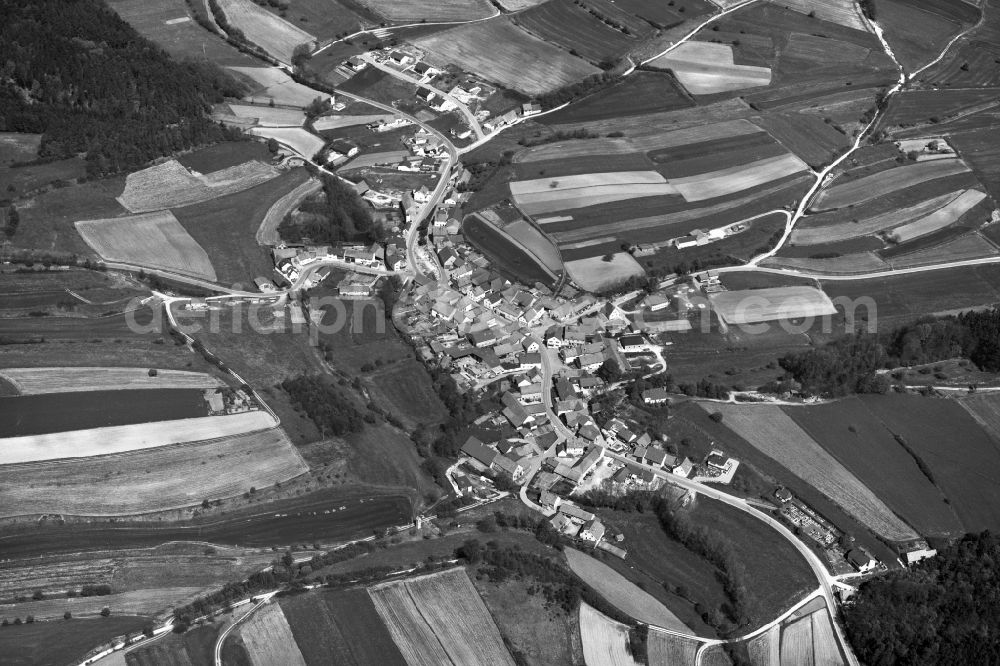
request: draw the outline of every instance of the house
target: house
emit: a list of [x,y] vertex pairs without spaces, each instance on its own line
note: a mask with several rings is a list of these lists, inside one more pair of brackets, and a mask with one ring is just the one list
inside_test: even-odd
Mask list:
[[645,464],[648,451],[647,447],[642,445],[637,445],[633,450],[632,454],[632,458],[637,462]]
[[721,470],[725,469],[729,461],[728,457],[722,454],[713,451],[708,457],[706,461],[708,466]]
[[588,372],[594,372],[602,366],[605,360],[604,355],[600,353],[592,353],[590,354],[584,354],[576,359],[578,366],[582,369]]
[[559,512],[571,518],[584,522],[593,521],[595,517],[593,513],[589,512],[570,502],[566,501],[561,504],[559,508]]
[[657,468],[663,468],[664,465],[669,455],[667,452],[659,448],[651,448],[647,450],[645,458],[646,464]]
[[579,538],[596,543],[603,539],[605,532],[605,526],[596,518],[584,523],[578,534]]
[[645,341],[642,335],[638,334],[630,334],[621,336],[618,340],[621,350],[625,352],[642,352],[646,345]]
[[418,88],[416,95],[419,98],[428,103],[438,95],[432,90],[427,88]]
[[536,102],[529,102],[522,105],[522,116],[526,116],[524,117],[535,115],[541,113],[542,108],[540,104]]
[[470,436],[462,446],[461,452],[479,463],[487,469],[492,469],[499,455],[497,451],[487,446],[474,436]]
[[668,402],[668,394],[665,388],[657,388],[653,389],[647,389],[642,392],[642,397],[645,404],[650,405],[660,405]]
[[846,558],[851,565],[855,567],[859,572],[864,573],[874,570],[877,565],[877,561],[869,554],[861,548],[856,548],[847,552]]
[[521,369],[536,368],[540,368],[542,364],[541,355],[540,353],[524,353],[518,356]]
[[468,338],[471,343],[477,347],[485,347],[490,346],[496,343],[496,337],[495,332],[491,329],[485,329],[483,330],[473,331],[468,334]]
[[562,500],[561,497],[547,490],[542,490],[539,502],[542,507],[546,509],[557,509]]
[[330,143],[329,148],[334,152],[349,157],[355,157],[359,152],[359,147],[352,141],[345,139],[337,139]]
[[362,276],[355,273],[349,273],[337,284],[338,292],[341,296],[358,297],[370,297],[373,293],[374,285],[378,278],[369,276]]
[[412,195],[415,203],[422,204],[428,203],[432,197],[432,191],[425,184],[418,190],[414,190]]
[[577,525],[568,517],[562,513],[558,513],[550,519],[550,523],[557,532],[571,536],[575,536],[578,529]]
[[938,552],[934,549],[919,549],[911,551],[905,553],[904,556],[907,566],[911,565],[921,560],[935,556]]
[[670,303],[670,299],[664,295],[658,294],[652,294],[645,299],[644,304],[650,311],[654,312],[662,310],[668,307]]
[[675,475],[680,476],[685,478],[689,477],[693,469],[693,463],[689,458],[685,457],[682,461],[675,466],[671,472]]
[[360,71],[367,67],[368,63],[363,59],[358,56],[353,56],[345,62],[346,67],[356,72]]
[[585,476],[597,466],[604,457],[604,448],[600,446],[593,446],[575,466],[575,468],[581,470],[581,478]]
[[389,54],[389,59],[393,62],[399,65],[407,65],[415,60],[411,56],[399,51],[394,51]]
[[507,474],[515,483],[519,483],[522,479],[525,473],[525,469],[521,462],[507,455],[498,455],[494,461],[494,466],[501,471]]
[[453,267],[458,258],[457,254],[450,248],[445,248],[438,253],[438,258],[441,264],[445,268],[449,268]]

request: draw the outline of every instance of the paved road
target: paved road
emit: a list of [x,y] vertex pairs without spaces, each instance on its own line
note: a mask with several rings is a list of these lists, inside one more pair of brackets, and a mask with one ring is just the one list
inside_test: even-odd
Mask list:
[[965,267],[996,264],[1000,262],[1000,257],[985,257],[976,259],[962,260],[909,268],[891,269],[866,273],[850,274],[833,274],[801,269],[754,266],[747,265],[723,267],[710,269],[712,273],[743,272],[756,272],[778,274],[829,281],[853,281],[880,278]]

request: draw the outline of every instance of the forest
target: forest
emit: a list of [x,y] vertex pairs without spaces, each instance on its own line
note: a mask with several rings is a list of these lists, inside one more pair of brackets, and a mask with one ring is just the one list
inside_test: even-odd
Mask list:
[[787,354],[778,361],[782,368],[810,394],[837,396],[855,393],[885,393],[890,387],[890,379],[877,371],[900,366],[916,365],[956,358],[967,358],[984,372],[1000,372],[1000,307],[983,311],[970,311],[947,317],[922,319],[912,324],[877,334],[860,333],[847,335],[821,348]]
[[334,435],[338,436],[363,430],[365,422],[364,415],[354,406],[353,401],[334,385],[320,376],[301,376],[282,381],[281,386],[289,395],[297,409],[301,410],[312,420],[323,436]]
[[304,202],[298,210],[306,214],[302,221],[293,222],[291,217],[286,218],[280,229],[281,236],[287,240],[297,241],[307,237],[314,244],[331,244],[347,242],[361,242],[368,243],[384,241],[385,231],[372,218],[371,210],[352,187],[336,176],[322,173],[323,193]]
[[851,603],[844,608],[843,615],[848,637],[861,661],[872,666],[932,664],[995,664],[1000,662],[1000,539],[988,532],[967,536],[935,557],[924,560],[907,570],[894,571],[885,576],[863,583]]
[[152,159],[203,144],[236,137],[235,133],[211,121],[207,114],[211,104],[223,101],[225,96],[243,96],[244,87],[210,62],[175,62],[163,50],[143,38],[100,0],[0,0],[0,113],[0,131],[42,133],[40,159],[60,159],[84,154],[92,176],[136,169]]

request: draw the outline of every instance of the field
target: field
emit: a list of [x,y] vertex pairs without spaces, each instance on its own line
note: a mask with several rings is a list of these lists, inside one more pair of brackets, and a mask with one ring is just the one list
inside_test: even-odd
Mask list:
[[29,162],[35,160],[41,143],[42,135],[12,132],[0,132],[0,167],[4,167],[17,162]]
[[553,273],[562,269],[562,263],[558,250],[546,236],[536,227],[525,220],[518,220],[505,226],[502,230],[515,241],[524,246],[548,268]]
[[686,666],[692,666],[696,663],[695,659],[699,645],[697,641],[683,638],[652,629],[648,633],[647,649],[648,653],[648,663],[655,664]]
[[253,83],[256,89],[244,99],[255,104],[262,104],[266,105],[273,101],[275,104],[299,107],[305,107],[317,98],[323,96],[319,92],[296,82],[284,71],[276,67],[263,67],[233,66],[226,69],[237,74],[240,79]]
[[876,272],[891,269],[890,265],[881,259],[873,252],[862,252],[827,258],[793,257],[777,256],[764,260],[760,265],[766,267],[777,267],[798,269],[828,275],[852,274]]
[[960,159],[949,159],[924,162],[882,171],[841,184],[836,184],[820,192],[810,209],[815,211],[842,208],[859,204],[890,192],[967,171],[968,167]]
[[564,552],[573,572],[609,602],[624,613],[642,622],[684,633],[692,631],[660,602],[604,563],[575,549],[566,548]]
[[277,177],[280,173],[273,168],[257,161],[250,161],[243,164],[215,171],[205,175],[193,172],[172,158],[164,163],[129,174],[123,191],[118,198],[119,203],[133,213],[149,212],[197,203],[244,190]]
[[280,244],[281,240],[278,228],[287,215],[297,208],[306,199],[322,189],[322,183],[317,179],[310,178],[302,183],[273,203],[268,209],[255,235],[255,239],[258,245],[265,246],[275,246]]
[[781,5],[806,15],[813,15],[817,18],[835,23],[859,30],[866,31],[867,27],[861,17],[860,12],[854,2],[850,0],[780,0]]
[[708,296],[713,309],[725,323],[739,325],[782,319],[809,318],[832,314],[836,311],[830,299],[820,290],[813,287],[799,286],[789,286],[741,291],[725,291],[713,293]]
[[303,111],[299,109],[292,109],[263,106],[228,104],[227,107],[236,117],[255,120],[257,125],[269,127],[294,127],[301,126],[305,121],[305,116]]
[[279,604],[272,601],[265,604],[240,625],[236,632],[242,640],[252,666],[270,666],[278,664],[285,666],[305,666],[305,662],[297,646],[292,632]]
[[230,415],[193,418],[132,425],[114,426],[69,432],[7,438],[3,440],[3,450],[0,454],[0,464],[9,464],[113,454],[186,442],[231,436],[274,427],[274,420],[267,412],[255,411]]
[[326,141],[305,129],[298,127],[291,128],[283,127],[256,127],[251,130],[253,135],[274,139],[283,145],[287,146],[307,160],[312,160],[314,156],[322,150],[325,145]]
[[184,0],[111,0],[109,4],[113,10],[142,35],[160,46],[176,59],[202,58],[221,66],[254,64],[254,59],[238,50],[196,23],[193,19],[168,23],[191,15],[191,11]]
[[366,115],[337,115],[323,116],[318,118],[313,121],[313,127],[315,131],[319,132],[359,125],[365,125],[382,121],[391,121],[395,116],[383,113],[382,114]]
[[[190,629],[182,635],[171,635],[145,646],[127,653],[117,666],[187,666],[207,663],[213,659],[214,645],[218,634],[240,611],[235,614],[216,619],[215,623]],[[101,666],[113,666],[117,663],[108,658]]]
[[674,110],[691,107],[695,104],[684,93],[670,74],[663,72],[637,71],[622,81],[575,102],[566,108],[548,115],[544,119],[546,123],[567,123],[611,119],[656,112]]
[[892,431],[867,408],[870,403],[869,399],[853,397],[826,404],[784,408],[785,412],[819,444],[873,491],[896,513],[924,535],[937,536],[955,535],[964,531],[961,524],[940,490],[922,473],[914,460],[892,435]]
[[670,184],[690,203],[730,195],[778,180],[806,170],[806,166],[796,155],[786,154],[781,156],[766,158],[752,163],[739,165],[688,177],[670,179]]
[[[961,28],[963,22],[975,23],[979,15],[973,6],[966,3],[947,3],[948,7],[956,10],[952,16],[939,13],[933,2],[905,2],[898,0],[878,0],[878,20],[885,31],[886,38],[901,63],[911,72],[931,61]],[[965,9],[960,9],[958,5],[964,5]]]
[[444,572],[371,587],[369,592],[376,609],[408,664],[510,664],[514,663],[505,645],[494,620],[463,569],[453,569]]
[[771,629],[760,634],[747,642],[748,652],[752,666],[781,666],[780,657],[780,635],[781,629],[780,625],[774,625]]
[[787,468],[835,502],[875,532],[887,539],[897,541],[916,538],[917,534],[891,511],[871,490],[819,445],[787,415],[778,408],[764,405],[736,405],[699,403],[706,412],[722,412],[724,424],[765,454]]
[[790,111],[786,112],[772,112],[752,119],[790,151],[811,166],[817,168],[828,163],[847,148],[850,142],[847,136],[825,120],[826,117],[810,113]]
[[476,215],[471,215],[464,220],[462,230],[467,240],[478,248],[491,260],[493,266],[502,273],[529,284],[539,282],[551,284],[553,279],[549,270],[534,256],[518,243],[492,225]]
[[962,154],[995,201],[1000,197],[1000,148],[996,139],[996,129],[984,129],[977,131],[957,134],[948,138],[951,144]]
[[78,221],[75,226],[85,242],[106,261],[163,270],[210,281],[216,281],[216,272],[207,253],[185,230],[170,211],[161,211],[118,218]]
[[268,53],[283,63],[290,64],[297,46],[305,44],[312,48],[317,39],[307,32],[256,5],[250,0],[219,0],[219,5],[229,21],[234,27],[242,31],[249,41],[261,47]]
[[78,663],[95,646],[119,636],[142,630],[150,619],[142,617],[113,615],[106,618],[52,622],[39,622],[5,627],[0,633],[0,654],[4,654],[4,661],[7,666],[34,666],[42,664],[57,664]]
[[290,23],[304,27],[321,42],[332,39],[342,34],[346,35],[354,32],[361,28],[358,16],[363,16],[370,24],[375,16],[366,16],[364,12],[356,12],[358,5],[347,0],[343,2],[336,0],[298,0],[290,3],[276,6],[269,3],[265,8],[279,13],[281,17]]
[[814,663],[818,666],[837,666],[844,663],[842,655],[833,629],[828,611],[824,609],[811,613]]
[[727,44],[718,44],[710,42],[692,42],[688,41],[650,62],[649,66],[671,70],[685,88],[694,95],[708,95],[770,85],[772,72],[766,67],[734,64],[733,48]]
[[95,457],[0,466],[0,516],[42,513],[77,515],[124,515],[146,513],[194,505],[206,498],[223,498],[238,495],[253,487],[262,489],[298,476],[308,469],[281,429],[207,440],[187,443]]
[[[138,590],[102,596],[66,598],[64,594],[56,598],[12,604],[0,605],[0,616],[34,615],[37,620],[62,620],[65,612],[70,611],[74,618],[98,617],[103,607],[109,607],[116,615],[151,615],[160,613],[167,609],[180,606],[191,601],[204,591],[204,587],[175,586],[160,588]],[[30,575],[35,577],[35,572],[32,568]]]
[[197,204],[172,210],[177,219],[212,259],[218,280],[229,285],[242,284],[248,289],[254,277],[272,275],[273,263],[266,248],[258,245],[256,234],[274,206],[290,193],[309,181],[308,171],[300,168],[287,171],[276,178],[253,188]]
[[442,22],[465,22],[485,18],[494,14],[494,10],[488,0],[356,0],[362,4],[391,22],[398,23]]
[[932,117],[939,122],[955,115],[968,113],[976,109],[991,106],[996,103],[997,89],[977,89],[955,90],[938,89],[940,90],[910,90],[902,92],[892,98],[884,118],[880,123],[880,127],[889,128],[896,126],[903,127],[932,122]]
[[[497,84],[530,95],[538,95],[576,82],[586,77],[601,72],[598,68],[526,33],[505,18],[463,26],[413,40],[414,45],[428,53],[428,61],[440,66],[454,64]],[[491,48],[487,50],[480,48],[484,44],[490,44]],[[545,67],[538,67],[536,63],[545,63]]]
[[283,598],[280,603],[307,666],[335,663],[347,666],[405,666],[405,661],[393,642],[391,636],[375,610],[372,600],[364,589],[325,590]]
[[970,189],[963,192],[954,199],[941,208],[926,216],[914,221],[893,229],[887,236],[896,243],[903,243],[934,232],[944,228],[957,222],[959,218],[986,198],[986,194],[977,190]]
[[677,194],[677,189],[655,171],[595,173],[561,177],[557,179],[545,178],[526,181],[517,181],[510,184],[512,194],[519,208],[531,215],[537,215],[619,201],[636,197],[647,197]]
[[750,127],[744,120],[735,124],[739,133],[731,137],[723,137],[652,151],[647,156],[657,164],[657,171],[671,180],[709,174],[714,171],[718,171],[723,164],[732,167],[754,163],[762,160],[789,155],[785,148],[763,131],[750,133],[746,132]]
[[[594,666],[637,666],[640,664],[631,655],[629,649],[629,627],[613,620],[582,601],[579,610],[580,629],[585,663]],[[674,662],[661,662],[665,664]]]
[[644,272],[642,268],[630,254],[623,252],[615,252],[610,257],[604,256],[594,256],[565,262],[565,269],[574,282],[586,291],[599,292],[610,287],[618,285],[624,282],[629,278],[642,276]]
[[811,618],[804,618],[783,626],[781,640],[781,666],[813,666],[813,649],[812,622]]
[[611,62],[638,43],[636,37],[651,33],[651,26],[634,18],[611,3],[608,18],[626,27],[628,33],[609,25],[589,12],[587,7],[575,5],[569,0],[551,0],[516,15],[513,20],[528,32],[567,50],[575,50],[582,57],[595,63]]

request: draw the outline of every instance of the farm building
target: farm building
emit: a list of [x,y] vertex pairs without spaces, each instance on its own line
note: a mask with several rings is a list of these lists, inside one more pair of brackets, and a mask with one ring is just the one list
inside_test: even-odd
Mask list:
[[462,447],[461,452],[488,469],[493,468],[498,455],[497,451],[487,446],[475,437],[470,436]]
[[877,561],[867,552],[860,548],[856,548],[846,553],[846,557],[849,563],[862,573],[872,571],[877,565]]
[[645,341],[642,335],[638,334],[628,334],[620,337],[618,341],[622,351],[627,352],[638,352],[643,350],[646,345]]
[[605,532],[605,526],[596,518],[584,523],[578,534],[579,538],[597,543],[603,539]]

